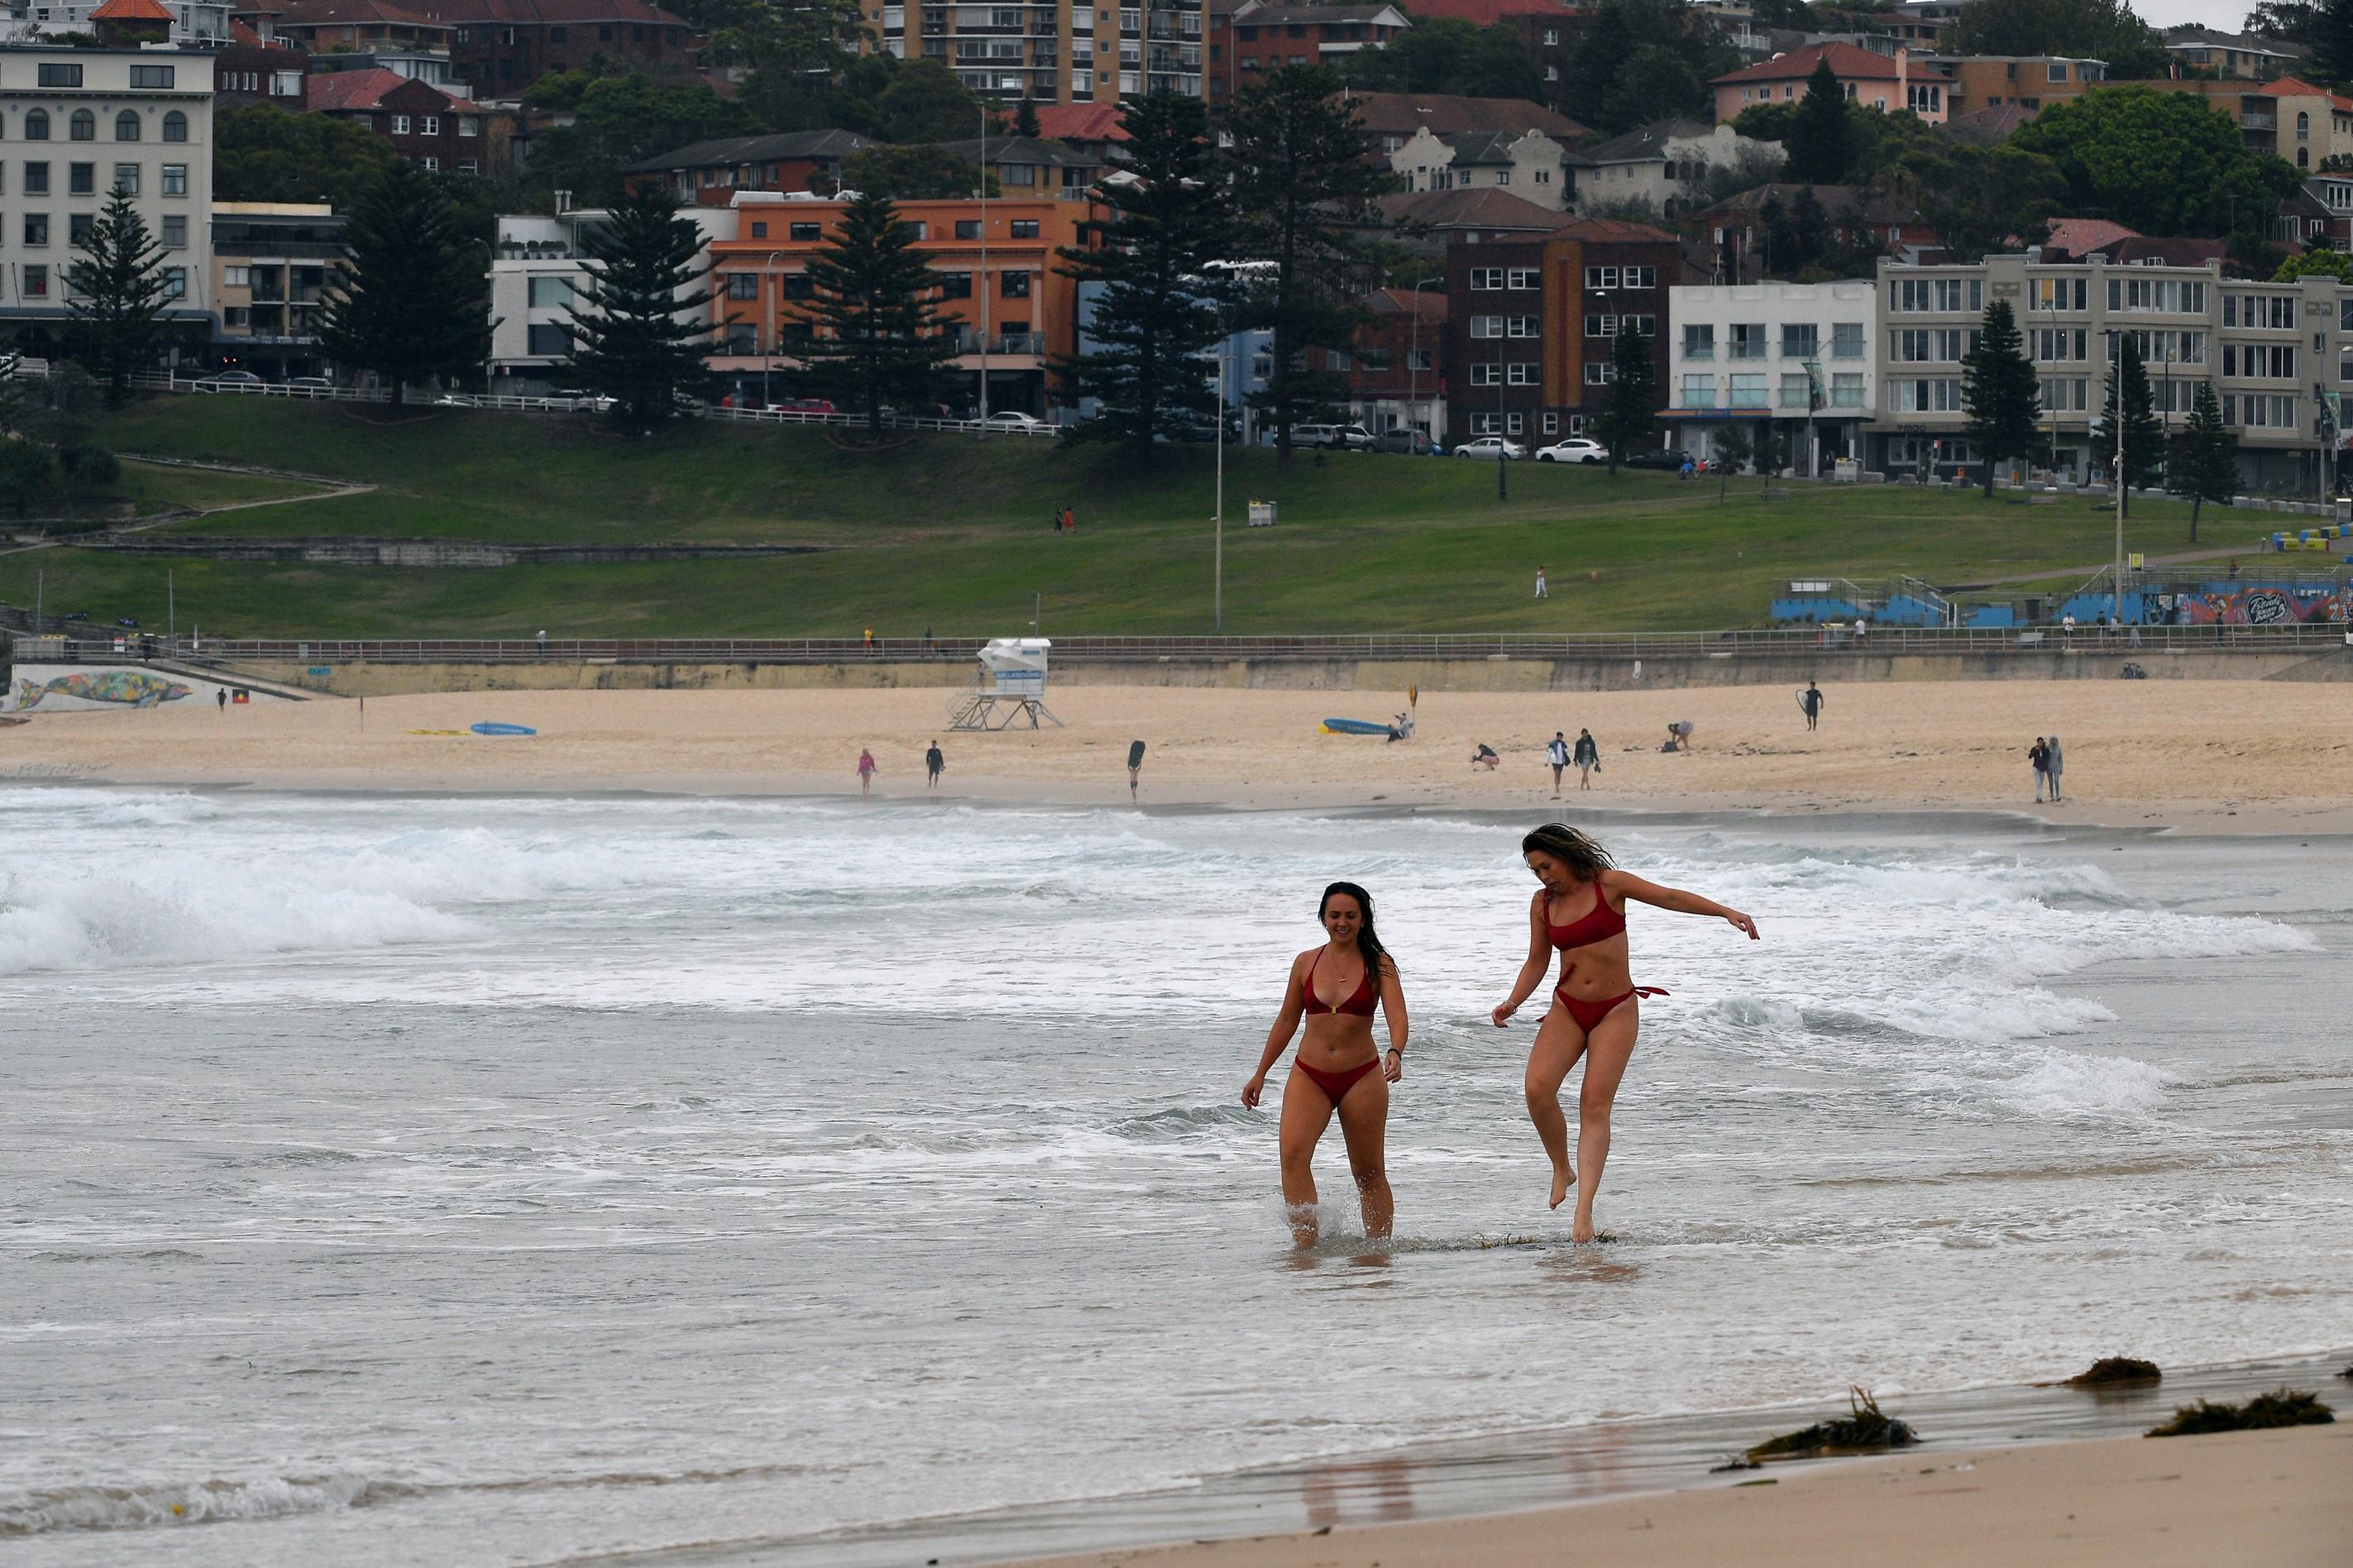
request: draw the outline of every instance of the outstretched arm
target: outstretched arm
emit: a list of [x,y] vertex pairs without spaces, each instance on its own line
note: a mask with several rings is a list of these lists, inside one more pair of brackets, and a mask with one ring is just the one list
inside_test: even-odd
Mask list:
[[1615,893],[1623,900],[1639,901],[1672,911],[1724,919],[1754,940],[1761,940],[1755,921],[1743,912],[1688,891],[1656,885],[1622,870],[1612,868],[1601,874],[1603,890]]
[[1242,1104],[1255,1110],[1260,1102],[1267,1073],[1287,1047],[1297,1029],[1303,1014],[1303,990],[1300,964],[1295,959],[1288,977],[1284,999],[1277,1018],[1271,1029],[1257,1068],[1241,1091]]
[[1528,954],[1516,976],[1514,987],[1507,1001],[1493,1010],[1490,1017],[1496,1027],[1503,1027],[1544,978],[1549,964],[1551,952],[1543,915],[1544,899],[1541,895],[1532,901],[1530,909],[1530,945]]
[[1380,1005],[1389,1027],[1391,1044],[1383,1059],[1384,1077],[1391,1083],[1401,1079],[1404,1055],[1408,1041],[1409,1026],[1399,977],[1394,963],[1385,956],[1381,961]]

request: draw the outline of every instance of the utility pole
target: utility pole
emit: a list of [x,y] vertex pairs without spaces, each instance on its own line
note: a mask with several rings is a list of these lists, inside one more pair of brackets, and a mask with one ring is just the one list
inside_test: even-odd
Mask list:
[[2124,528],[2126,484],[2125,468],[2126,394],[2121,378],[2122,330],[2110,330],[2113,343],[2112,372],[2114,391],[2115,458],[2114,476],[2116,509],[2116,550],[2112,584],[2112,626],[2121,625],[2121,596],[2124,574]]
[[989,414],[988,395],[988,336],[990,325],[989,283],[987,268],[988,197],[987,137],[991,114],[986,100],[981,103],[980,170],[980,244],[977,284],[980,299],[978,436],[986,437]]
[[1213,514],[1214,544],[1213,587],[1213,628],[1222,634],[1222,464],[1227,404],[1227,374],[1229,342],[1219,344],[1215,453],[1215,498]]
[[1498,357],[1496,363],[1497,408],[1495,423],[1495,431],[1498,442],[1498,501],[1507,500],[1507,482],[1509,442],[1505,434],[1504,385],[1508,372],[1507,363],[1501,357],[1508,353],[1508,338],[1499,340]]
[[176,650],[176,626],[174,574],[173,569],[167,568],[167,640],[169,645]]

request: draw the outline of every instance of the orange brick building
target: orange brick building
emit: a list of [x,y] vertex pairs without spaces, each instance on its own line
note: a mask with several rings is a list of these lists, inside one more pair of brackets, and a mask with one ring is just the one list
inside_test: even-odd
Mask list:
[[[1076,284],[1059,268],[1058,248],[1080,246],[1090,203],[1048,197],[911,201],[897,205],[902,220],[915,226],[942,287],[942,312],[957,321],[964,350],[954,363],[963,378],[962,401],[976,404],[984,362],[988,380],[988,407],[1044,415],[1050,360],[1074,352],[1077,327]],[[798,362],[794,348],[810,333],[808,260],[833,238],[844,204],[829,201],[765,199],[750,192],[737,197],[738,238],[711,244],[714,350],[711,366],[737,384],[746,397],[780,399]]]

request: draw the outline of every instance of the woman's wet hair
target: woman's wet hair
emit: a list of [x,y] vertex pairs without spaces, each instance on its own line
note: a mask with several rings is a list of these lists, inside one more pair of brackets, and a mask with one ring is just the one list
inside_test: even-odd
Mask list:
[[1611,856],[1598,842],[1578,830],[1560,823],[1546,823],[1525,835],[1521,847],[1523,856],[1542,852],[1567,867],[1580,881],[1593,881],[1601,871],[1615,865]]
[[1359,885],[1346,881],[1335,881],[1327,886],[1319,900],[1318,914],[1319,924],[1327,911],[1330,900],[1335,895],[1348,896],[1357,902],[1362,916],[1357,936],[1357,944],[1367,973],[1378,978],[1381,961],[1388,952],[1376,933],[1373,903],[1369,894]]

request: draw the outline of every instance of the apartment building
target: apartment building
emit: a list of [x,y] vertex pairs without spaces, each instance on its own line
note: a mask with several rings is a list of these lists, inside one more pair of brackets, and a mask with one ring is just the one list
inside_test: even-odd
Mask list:
[[1410,429],[1435,439],[1446,426],[1445,393],[1440,364],[1447,327],[1448,298],[1437,288],[1377,289],[1364,301],[1367,317],[1348,351],[1326,353],[1326,367],[1348,377],[1348,418],[1376,434],[1393,429]]
[[194,356],[209,337],[214,289],[204,230],[212,186],[212,59],[195,51],[23,46],[0,47],[0,342],[44,354],[54,348],[69,319],[64,277],[79,254],[74,249],[113,190],[129,194],[162,250],[168,300],[163,318],[190,333]]
[[2300,47],[2259,35],[2226,33],[2216,29],[2193,27],[2178,30],[2167,38],[2166,50],[2183,65],[2210,71],[2223,79],[2263,81],[2301,67],[2306,52]]
[[456,98],[422,81],[379,68],[363,70],[318,72],[305,78],[306,106],[310,111],[359,125],[387,140],[396,151],[428,172],[479,174],[486,172],[484,114],[477,105]]
[[[610,222],[606,209],[580,208],[553,216],[501,216],[490,276],[492,326],[491,389],[499,395],[537,395],[570,383],[565,368],[573,349],[568,332],[574,300],[587,280],[584,236]],[[739,215],[733,207],[682,208],[681,216],[696,226],[705,242],[697,265],[712,260],[712,245],[736,236]],[[695,307],[691,318],[702,321],[706,312]],[[682,292],[693,293],[704,286],[699,282]]]
[[633,190],[651,183],[668,186],[681,205],[731,206],[737,190],[797,194],[808,192],[821,184],[832,190],[840,187],[846,162],[879,143],[857,133],[839,130],[821,130],[771,135],[727,138],[702,142],[624,165],[622,172]]
[[1203,0],[1151,0],[1136,5],[1092,5],[1084,0],[1017,0],[1008,4],[954,4],[918,0],[913,4],[868,4],[863,48],[908,59],[933,58],[951,68],[966,87],[984,96],[1013,100],[1028,96],[1041,106],[1111,102],[1156,90],[1199,98],[1203,91]]
[[1945,114],[1949,117],[2011,104],[2034,112],[2067,100],[2105,83],[2107,68],[2102,60],[2068,57],[1935,56],[1919,59],[1921,70],[1943,83]]
[[1620,220],[1576,218],[1541,237],[1503,237],[1450,245],[1447,254],[1448,336],[1445,356],[1450,443],[1491,434],[1540,441],[1585,433],[1590,419],[1607,407],[1617,336],[1636,331],[1651,339],[1654,374],[1662,388],[1669,370],[1670,292],[1681,280],[1680,242],[1665,232]]
[[2325,278],[2274,283],[2224,279],[2219,266],[2112,265],[2102,258],[2059,266],[2011,255],[1968,267],[1906,267],[1883,262],[1878,269],[1881,397],[1868,441],[1870,468],[1911,472],[1927,461],[1969,461],[1974,456],[1963,433],[1962,361],[1974,343],[1988,302],[2010,301],[2041,377],[2043,416],[2060,470],[2080,477],[2108,467],[2109,456],[2094,435],[2118,332],[2129,332],[2147,364],[2160,416],[2171,427],[2185,420],[2200,382],[2215,384],[2225,425],[2237,436],[2246,483],[2312,485],[2317,467],[2335,463],[2321,432],[2324,414],[2335,423],[2341,396],[2353,383],[2353,290]]
[[1210,0],[1211,99],[1226,103],[1274,70],[1291,66],[1340,65],[1350,53],[1383,47],[1412,25],[1402,8],[1389,4],[1270,5],[1262,0]]
[[[956,323],[959,352],[954,367],[965,380],[969,400],[976,403],[985,374],[989,408],[1045,413],[1050,363],[1074,351],[1077,324],[1075,285],[1058,260],[1059,248],[1082,247],[1089,205],[1039,196],[1006,199],[910,201],[897,204],[902,220],[911,225],[940,280],[942,310]],[[814,331],[807,313],[814,291],[807,263],[830,239],[844,208],[839,202],[782,199],[761,193],[738,193],[735,208],[737,234],[712,244],[712,321],[718,342],[712,365],[748,388],[797,366],[797,349]]]
[[1536,205],[1556,212],[1568,210],[1571,185],[1564,145],[1540,131],[1463,132],[1440,136],[1424,127],[1388,158],[1391,168],[1401,179],[1406,194],[1482,188],[1507,189]]
[[695,40],[685,19],[643,0],[432,0],[431,14],[451,27],[448,47],[456,73],[480,99],[512,99],[543,75],[617,65],[659,80],[685,80],[696,75]]
[[1834,459],[1864,458],[1864,433],[1876,407],[1880,291],[1869,279],[1810,284],[1775,282],[1741,286],[1678,287],[1672,289],[1669,313],[1674,324],[1670,374],[1662,387],[1671,402],[1663,416],[1681,448],[1704,458],[1715,455],[1723,433],[1735,426],[1770,426],[1780,448],[1799,471],[1826,472]]
[[111,46],[149,41],[166,43],[175,47],[217,47],[230,41],[232,10],[227,0],[10,0],[0,11],[0,45],[37,45],[66,38],[97,37]]
[[1709,125],[1682,119],[1667,119],[1570,153],[1566,159],[1575,183],[1572,205],[1580,212],[1638,203],[1671,218],[1686,206],[1711,166],[1738,167],[1746,159],[1780,159],[1781,143],[1743,138],[1727,124]]
[[1942,123],[1947,113],[1944,79],[1900,46],[1888,57],[1841,41],[1806,45],[1750,67],[1712,79],[1717,122],[1731,122],[1746,109],[1770,102],[1794,102],[1803,98],[1817,65],[1827,61],[1846,97],[1862,105],[1892,112],[1908,109],[1926,123]]
[[319,338],[321,310],[344,263],[343,232],[348,219],[323,204],[216,203],[212,206],[210,248],[217,320],[212,341],[214,366],[250,371],[271,382],[326,373],[327,367]]

